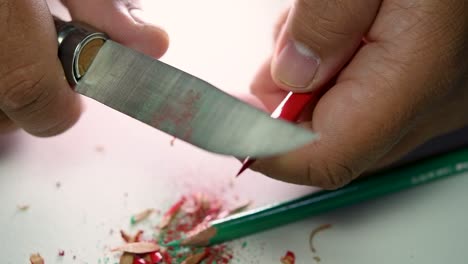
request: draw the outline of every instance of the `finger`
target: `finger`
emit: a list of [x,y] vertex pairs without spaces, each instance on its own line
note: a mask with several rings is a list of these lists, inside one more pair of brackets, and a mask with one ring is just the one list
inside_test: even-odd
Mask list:
[[68,8],[73,19],[87,23],[105,32],[114,40],[122,44],[135,49],[155,58],[159,58],[167,51],[169,43],[169,39],[167,34],[164,30],[150,22],[138,1],[132,0],[61,0]]
[[[384,9],[367,37],[372,42],[361,49],[341,74],[335,85],[319,101],[313,113],[312,122],[302,124],[319,133],[321,138],[310,145],[282,156],[257,161],[252,168],[278,179],[295,183],[319,186],[329,189],[338,188],[354,179],[364,171],[383,157],[403,138],[413,129],[420,119],[423,110],[436,108],[442,101],[447,100],[449,83],[441,86],[440,80],[446,80],[442,66],[447,61],[459,61],[452,50],[457,37],[442,30],[434,32],[432,27],[424,26],[433,24],[432,17],[425,16],[427,9],[417,10],[422,4],[414,8],[390,5]],[[429,21],[420,21],[424,18]]]
[[268,112],[272,112],[283,99],[286,96],[287,92],[278,88],[278,87],[273,80],[270,73],[271,59],[272,58],[268,58],[260,68],[253,80],[250,89],[253,95],[257,96],[258,98],[266,108]]
[[44,1],[30,0],[8,0],[6,5],[0,5],[1,18],[9,18],[1,23],[0,32],[2,36],[9,36],[0,42],[0,59],[1,63],[0,70],[0,109],[19,126],[31,133],[40,136],[50,136],[61,132],[75,123],[79,116],[80,110],[79,98],[70,88],[65,79],[61,64],[57,57],[57,41],[52,18]]
[[0,110],[0,134],[3,134],[8,133],[13,131],[17,128],[13,122],[2,112]]
[[297,0],[289,13],[286,23],[277,43],[272,62],[271,75],[278,86],[284,89],[299,92],[310,91],[323,85],[337,74],[337,73],[350,58],[358,47],[364,35],[369,29],[377,13],[380,4],[379,0],[368,1],[364,0],[327,1],[315,0]]
[[400,140],[397,145],[392,148],[373,168],[381,168],[391,164],[404,156],[417,147],[435,137],[440,136],[465,127],[468,123],[468,116],[463,114],[459,115],[453,113],[464,113],[468,99],[468,90],[462,89],[462,93],[453,94],[454,97],[450,99],[451,103],[447,106],[442,108],[435,108],[429,112]]
[[284,10],[279,17],[279,18],[276,22],[275,27],[274,25],[273,38],[274,42],[276,43],[284,28],[284,26],[288,17],[290,11],[289,7],[288,9]]

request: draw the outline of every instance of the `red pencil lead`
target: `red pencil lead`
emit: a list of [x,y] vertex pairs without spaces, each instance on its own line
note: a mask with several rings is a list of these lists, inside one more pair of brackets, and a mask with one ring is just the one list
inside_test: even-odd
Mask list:
[[242,166],[241,168],[236,175],[236,177],[238,177],[247,169],[256,161],[254,159],[250,159],[250,157],[248,157],[243,161]]
[[[283,100],[276,109],[271,115],[272,118],[279,118],[284,120],[293,122],[297,120],[300,114],[304,108],[307,104],[313,102],[314,99],[317,99],[317,92],[297,94],[290,92]],[[253,164],[256,161],[248,156],[243,162],[242,166],[236,176],[237,177]]]

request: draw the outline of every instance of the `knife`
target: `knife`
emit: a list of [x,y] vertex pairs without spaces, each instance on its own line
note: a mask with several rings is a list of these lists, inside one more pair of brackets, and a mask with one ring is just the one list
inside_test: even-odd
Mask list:
[[58,53],[67,79],[73,89],[78,93],[91,98],[120,112],[191,144],[210,152],[242,158],[247,157],[264,157],[276,155],[296,149],[316,139],[316,134],[286,121],[274,119],[265,113],[231,96],[203,80],[153,58],[114,42],[104,33],[100,32],[85,24],[77,22],[66,22],[54,17],[59,47]]

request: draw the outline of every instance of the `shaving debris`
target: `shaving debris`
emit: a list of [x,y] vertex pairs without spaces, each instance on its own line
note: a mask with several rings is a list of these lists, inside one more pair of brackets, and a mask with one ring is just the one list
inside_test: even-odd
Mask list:
[[142,221],[143,221],[149,217],[155,210],[153,209],[147,209],[137,214],[132,216],[130,221],[132,225],[134,225]]
[[208,252],[204,251],[196,254],[194,254],[186,258],[182,263],[183,264],[198,264],[204,259],[207,257],[207,253]]
[[173,137],[170,142],[170,145],[173,146],[174,146],[175,142],[177,138],[175,137]]
[[119,263],[120,264],[133,264],[134,260],[134,255],[130,253],[123,253],[120,258]]
[[321,260],[322,259],[318,256],[314,256],[313,258],[316,262],[320,262]]
[[184,198],[183,196],[179,201],[174,204],[163,216],[163,217],[159,225],[160,228],[163,229],[165,228],[170,224],[172,220],[179,211],[180,209],[184,204],[186,200],[185,196]]
[[99,153],[103,153],[105,150],[104,146],[100,145],[96,145],[95,147],[95,151]]
[[20,211],[27,211],[30,207],[30,205],[26,204],[19,204],[18,206],[17,204],[17,209]]
[[152,242],[134,242],[132,243],[128,243],[110,250],[113,251],[119,251],[129,253],[140,254],[144,254],[157,251],[159,250],[159,246],[156,243]]
[[[160,221],[156,226],[156,232],[150,240],[144,240],[148,237],[143,237],[143,231],[138,231],[134,236],[122,230],[119,233],[126,244],[111,250],[123,252],[120,258],[119,264],[154,264],[158,263],[163,264],[229,264],[233,258],[233,250],[225,244],[223,244],[202,248],[164,247],[169,242],[184,237],[213,220],[219,219],[244,210],[250,205],[250,201],[246,201],[232,205],[214,195],[210,195],[205,193],[194,193],[181,198],[169,208]],[[145,219],[155,211],[154,209],[148,209],[134,216],[135,220],[131,222],[137,224],[138,220]]]
[[310,234],[309,238],[309,242],[310,250],[313,252],[311,253],[316,253],[316,248],[314,246],[313,241],[316,234],[324,230],[331,228],[333,226],[330,224],[324,224],[314,229]]
[[43,264],[45,263],[43,258],[42,257],[39,253],[34,253],[36,254],[31,254],[30,257],[30,263],[33,264]]
[[140,229],[136,234],[132,236],[125,232],[126,231],[121,230],[120,233],[123,240],[127,243],[139,242],[143,233],[142,229],[141,231]]
[[285,255],[280,259],[282,264],[295,264],[295,254],[291,251],[287,251]]

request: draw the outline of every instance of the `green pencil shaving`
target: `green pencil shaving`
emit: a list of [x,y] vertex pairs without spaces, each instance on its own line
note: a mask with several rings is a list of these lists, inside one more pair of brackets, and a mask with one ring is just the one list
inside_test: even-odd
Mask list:
[[199,247],[217,244],[243,237],[297,221],[335,209],[354,204],[404,190],[441,179],[460,174],[468,171],[468,148],[425,159],[415,163],[374,174],[374,175],[356,181],[340,189],[329,191],[320,191],[289,201],[267,206],[237,214],[225,218],[212,221],[188,234],[185,238],[169,242],[164,246],[171,247],[178,247],[182,246]]

